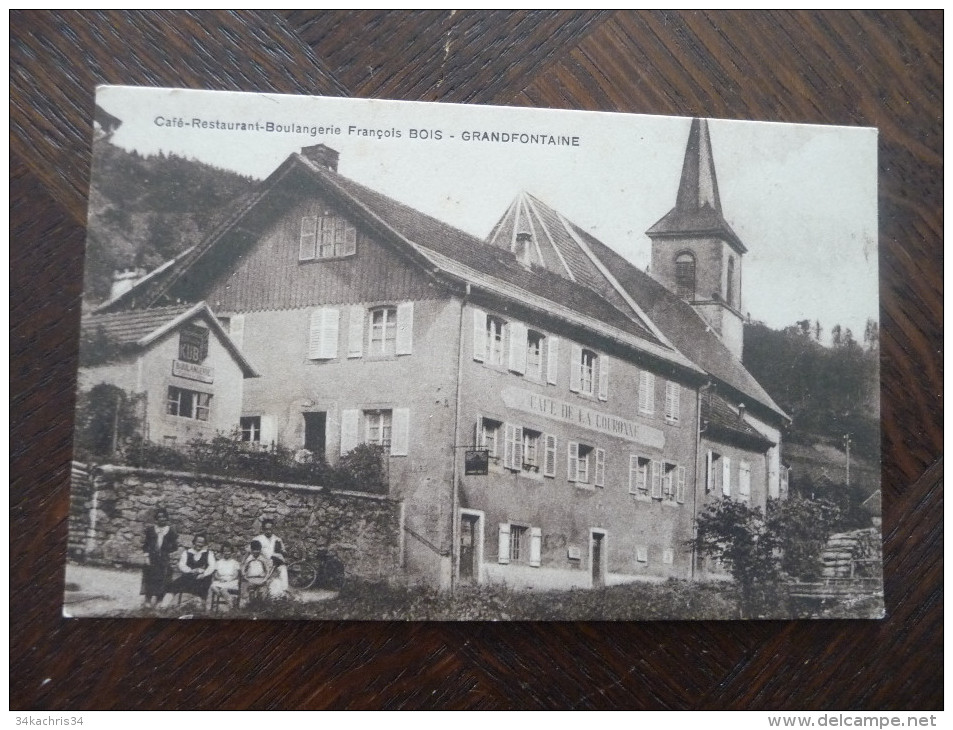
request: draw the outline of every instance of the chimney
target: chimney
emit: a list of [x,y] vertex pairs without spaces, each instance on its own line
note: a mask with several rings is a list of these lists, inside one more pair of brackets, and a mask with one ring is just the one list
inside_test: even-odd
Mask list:
[[338,167],[339,152],[323,144],[318,144],[311,146],[302,148],[300,153],[310,161],[319,166],[336,172]]
[[744,403],[739,403],[738,408],[739,419],[742,421],[745,419],[746,407]]
[[529,268],[531,263],[532,234],[524,230],[517,232],[514,252],[519,263],[523,266]]

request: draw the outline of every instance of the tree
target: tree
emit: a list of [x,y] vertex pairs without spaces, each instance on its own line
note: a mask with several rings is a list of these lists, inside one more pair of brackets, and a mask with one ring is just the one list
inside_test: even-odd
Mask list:
[[772,606],[777,607],[782,576],[776,550],[780,546],[777,536],[769,527],[769,523],[761,509],[733,499],[721,499],[710,504],[697,518],[694,546],[699,554],[721,561],[732,575],[739,589],[742,616],[759,616]]
[[75,446],[78,458],[112,458],[127,440],[137,436],[140,424],[138,413],[139,397],[127,393],[119,387],[109,384],[101,383],[79,394],[76,417]]
[[826,499],[814,500],[794,495],[786,500],[769,500],[765,528],[773,535],[780,550],[780,569],[783,575],[802,581],[813,581],[821,576],[821,553],[841,517],[841,508]]

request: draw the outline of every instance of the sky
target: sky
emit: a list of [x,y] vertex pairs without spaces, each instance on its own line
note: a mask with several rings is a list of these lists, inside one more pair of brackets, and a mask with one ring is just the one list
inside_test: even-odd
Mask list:
[[[116,87],[100,87],[96,103],[123,122],[111,142],[142,154],[173,153],[264,179],[291,153],[319,142],[340,151],[339,173],[482,238],[522,189],[534,195],[643,269],[649,265],[651,245],[644,232],[674,206],[690,123],[689,118],[412,102]],[[709,120],[712,148],[724,216],[749,250],[743,260],[743,311],[775,328],[804,319],[819,320],[827,334],[836,322],[851,329],[860,341],[868,318],[878,320],[877,201],[877,135],[875,129]],[[578,138],[577,144],[555,145],[464,139],[475,131]],[[245,123],[246,130],[218,128]]]

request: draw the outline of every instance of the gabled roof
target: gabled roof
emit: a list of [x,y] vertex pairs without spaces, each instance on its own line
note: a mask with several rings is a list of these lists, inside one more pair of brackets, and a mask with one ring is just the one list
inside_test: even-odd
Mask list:
[[196,318],[204,320],[236,361],[246,377],[258,377],[257,373],[231,339],[205,302],[194,304],[178,304],[169,306],[107,313],[93,313],[82,318],[81,328],[90,333],[99,331],[126,351],[145,349],[180,326]]
[[743,255],[747,250],[731,227],[723,217],[707,120],[695,118],[691,124],[675,207],[647,230],[649,237],[672,237],[686,235],[709,235],[721,238]]
[[716,393],[710,391],[702,396],[701,403],[701,415],[705,437],[717,441],[723,441],[761,450],[766,450],[775,444],[744,421],[742,415],[722,397]]
[[[179,297],[178,282],[188,279],[189,272],[205,257],[228,255],[229,231],[240,229],[246,216],[274,192],[285,177],[296,175],[312,182],[317,190],[336,200],[347,214],[374,231],[431,275],[448,284],[461,282],[568,321],[620,342],[624,346],[635,347],[692,372],[702,372],[660,337],[651,324],[618,307],[583,284],[569,280],[540,267],[523,267],[510,251],[487,245],[480,239],[360,184],[300,154],[293,154],[251,194],[237,203],[205,240],[167,267],[158,276],[145,278],[122,296],[102,307],[109,312],[127,306],[152,307]],[[296,188],[303,181],[295,178]]]

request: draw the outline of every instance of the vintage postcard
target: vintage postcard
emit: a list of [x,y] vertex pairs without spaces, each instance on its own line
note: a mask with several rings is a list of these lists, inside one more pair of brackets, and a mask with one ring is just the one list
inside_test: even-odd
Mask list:
[[709,619],[882,616],[879,424],[876,130],[532,109],[102,86],[97,92],[64,614],[71,616],[433,620]]

